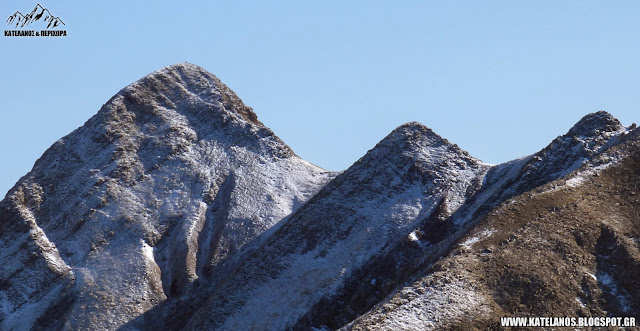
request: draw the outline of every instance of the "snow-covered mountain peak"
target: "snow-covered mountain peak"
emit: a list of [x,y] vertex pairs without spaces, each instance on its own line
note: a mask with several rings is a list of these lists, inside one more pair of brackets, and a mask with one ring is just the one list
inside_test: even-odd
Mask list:
[[[196,65],[188,63],[180,63],[165,67],[152,73],[129,85],[122,91],[129,95],[135,102],[138,96],[155,101],[159,104],[172,106],[178,101],[190,102],[201,101],[221,108],[237,116],[247,122],[262,126],[256,115],[251,108],[245,105],[240,98],[214,75]],[[153,92],[153,95],[144,92]]]
[[[269,129],[260,122],[252,109],[244,104],[240,98],[214,75],[200,67],[189,63],[182,63],[168,66],[156,71],[125,87],[107,102],[96,116],[89,121],[91,127],[104,127],[108,133],[104,143],[112,142],[113,138],[130,136],[138,132],[143,136],[152,136],[159,137],[180,149],[197,141],[212,141],[228,146],[240,146],[266,157],[288,158],[296,154]],[[131,130],[135,126],[139,130]]]
[[[505,163],[494,167],[487,175],[485,179],[485,186],[495,196],[486,201],[494,201],[493,205],[504,200],[565,176],[587,163],[595,159],[595,157],[612,146],[619,143],[627,130],[621,123],[610,114],[604,111],[599,111],[585,116],[579,121],[565,134],[556,138],[547,146],[535,154]],[[509,186],[508,190],[503,188]]]
[[[559,163],[566,174],[572,171],[586,160],[605,149],[612,144],[616,143],[619,136],[627,130],[618,120],[606,111],[599,111],[585,116],[580,120],[564,135],[558,137],[550,144],[534,156],[534,161],[538,161],[541,159],[550,158],[556,160],[551,163]],[[576,164],[566,163],[570,161]]]
[[379,158],[382,153],[388,158],[395,160],[395,164],[408,163],[418,166],[420,168],[429,169],[439,171],[447,171],[453,169],[464,169],[470,166],[479,166],[482,162],[468,154],[468,153],[422,124],[417,122],[409,122],[398,127],[377,144],[367,155],[371,154],[375,158]]
[[568,131],[567,136],[588,137],[592,137],[605,132],[613,132],[621,130],[623,126],[619,121],[609,113],[601,110],[597,112],[588,114],[579,121]]
[[427,139],[434,143],[440,143],[445,140],[440,136],[424,125],[418,122],[412,121],[399,126],[395,129],[385,138],[380,142],[381,144],[387,142],[394,142],[398,140],[402,140],[411,141],[418,139]]
[[[0,282],[13,290],[6,295],[0,292],[0,329],[31,328],[40,318],[50,329],[62,328],[66,320],[50,321],[40,317],[50,313],[48,306],[64,306],[69,320],[82,320],[74,329],[115,329],[163,301],[177,297],[197,280],[214,282],[224,269],[232,267],[246,247],[259,244],[262,234],[276,226],[321,189],[334,175],[295,156],[288,146],[258,121],[253,111],[216,77],[194,64],[178,64],[156,71],[122,89],[81,127],[55,143],[36,163],[33,169],[17,183],[0,205],[0,258],[18,262],[0,269]],[[45,293],[51,296],[32,309],[32,298],[40,298]],[[39,261],[40,265],[23,264],[27,255]],[[37,287],[27,279],[39,279]],[[32,250],[21,249],[27,245],[34,246]]]
[[377,146],[394,146],[398,149],[406,149],[413,150],[423,148],[431,147],[433,148],[444,145],[449,147],[455,152],[467,157],[471,157],[468,153],[439,135],[429,128],[418,122],[408,122],[396,128],[382,140],[378,144]]

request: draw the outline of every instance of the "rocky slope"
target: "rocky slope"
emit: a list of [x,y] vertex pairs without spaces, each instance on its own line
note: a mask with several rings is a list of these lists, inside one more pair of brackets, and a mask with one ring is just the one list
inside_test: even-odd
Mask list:
[[[483,164],[455,148],[455,153],[432,152],[441,144],[426,138],[421,148],[405,150],[407,144],[398,141],[396,137],[407,137],[412,147],[417,132],[426,132],[428,137],[433,133],[412,123],[399,127],[358,162],[328,185],[313,199],[297,212],[245,265],[210,301],[191,321],[190,328],[240,329],[253,328],[336,329],[350,322],[380,302],[400,285],[412,280],[436,261],[449,253],[453,244],[475,227],[476,222],[504,201],[561,178],[627,139],[627,129],[607,113],[599,112],[585,117],[565,135],[557,138],[547,147],[535,155],[496,166]],[[403,163],[401,157],[385,152],[384,146],[393,146],[392,150],[411,155],[418,160],[424,155],[431,157],[430,163],[422,163],[421,182],[427,185],[419,189],[422,199],[427,199],[429,208],[414,217],[401,216],[411,222],[388,238],[381,235],[388,233],[376,227],[376,219],[387,217],[383,211],[410,207],[406,200],[393,199],[394,191],[385,178],[395,178],[406,185],[416,180],[411,176],[414,166],[403,167],[411,171],[383,175],[380,169],[388,169]],[[337,209],[328,191],[334,196],[346,190],[333,184],[359,187],[356,194],[340,200],[339,207],[353,209],[361,195],[364,203],[374,202],[363,209],[370,213],[363,222],[367,225],[365,231],[358,229],[343,235],[343,228],[352,222],[348,212]],[[472,288],[461,288],[450,297],[434,294],[432,307],[437,307],[447,313],[432,320],[432,327],[439,325],[436,321],[454,317],[457,308],[448,301],[457,298],[465,309],[473,310],[477,307],[466,301],[478,296]],[[371,231],[378,248],[368,251],[362,247],[371,240],[366,231]],[[383,203],[374,200],[382,195],[386,201],[393,200],[396,205],[375,209]],[[321,214],[310,209],[319,205],[321,210],[339,210],[339,215]],[[331,269],[341,271],[328,274],[318,282],[319,271],[326,272]],[[307,248],[293,253],[286,249],[288,245]],[[362,173],[372,175],[366,182],[353,175]],[[334,250],[340,252],[326,261],[326,253]],[[233,318],[236,307],[240,307],[240,318]],[[357,235],[359,239],[351,244],[348,237]],[[390,328],[401,327],[391,319]],[[269,294],[262,298],[252,291]],[[369,192],[370,183],[375,183],[373,193]],[[332,241],[336,236],[347,240]],[[392,165],[387,164],[384,160],[392,160]]]
[[499,318],[506,316],[623,316],[638,317],[640,310],[640,285],[637,277],[640,272],[640,231],[640,200],[638,193],[640,182],[640,131],[636,129],[630,132],[624,131],[617,139],[618,143],[587,162],[575,172],[505,201],[476,223],[472,229],[450,242],[440,260],[424,266],[413,274],[409,281],[397,289],[374,308],[346,326],[345,330],[399,329],[410,330],[427,328],[450,329],[462,329],[472,326],[478,329],[500,329]]
[[291,217],[263,246],[241,264],[237,272],[218,288],[186,327],[193,329],[282,329],[290,327],[320,300],[336,291],[363,265],[389,245],[409,236],[420,220],[427,217],[444,204],[448,206],[444,212],[453,213],[479,186],[478,178],[488,167],[420,124],[409,123],[395,130],[355,164],[337,177]]
[[192,64],[178,64],[156,71],[120,91],[86,124],[54,144],[0,203],[0,329],[29,329],[197,329],[231,330],[386,329],[498,328],[498,317],[518,314],[580,316],[637,316],[640,309],[638,283],[638,181],[639,129],[625,127],[605,111],[588,115],[538,153],[498,165],[485,164],[419,123],[407,123],[396,129],[342,174],[328,172],[302,160],[255,117],[255,113],[213,75]]
[[194,65],[181,64],[164,68],[123,89],[104,105],[100,111],[83,126],[54,144],[36,163],[33,169],[17,183],[0,205],[0,259],[5,262],[0,268],[0,321],[1,329],[23,329],[31,327],[82,329],[114,329],[166,299],[179,295],[189,284],[204,276],[214,280],[244,248],[261,242],[260,236],[286,217],[312,196],[334,175],[299,158],[278,138],[258,121],[252,110],[214,76]]

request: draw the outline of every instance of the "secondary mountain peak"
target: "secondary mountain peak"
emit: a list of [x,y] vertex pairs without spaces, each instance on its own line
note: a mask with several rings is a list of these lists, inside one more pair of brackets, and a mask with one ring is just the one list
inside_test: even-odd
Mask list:
[[617,131],[623,128],[623,125],[619,122],[620,121],[607,112],[602,110],[594,113],[587,114],[570,129],[567,134],[569,136],[576,136],[591,137],[604,132],[612,132]]
[[408,122],[398,127],[377,144],[375,149],[371,151],[379,150],[394,154],[401,154],[407,156],[415,161],[425,161],[430,164],[439,165],[444,165],[445,162],[448,166],[452,165],[449,161],[454,162],[459,165],[465,163],[477,165],[483,162],[473,157],[457,145],[450,142],[419,122]]
[[[195,305],[199,307],[186,329],[219,329],[223,330],[266,329],[311,329],[310,325],[296,325],[297,321],[306,319],[305,314],[324,302],[331,294],[343,291],[348,279],[355,279],[368,260],[383,253],[385,249],[416,235],[413,231],[426,219],[430,219],[432,214],[444,218],[453,213],[480,187],[482,174],[489,168],[420,123],[410,122],[395,129],[357,162],[334,179],[283,224],[261,247],[257,248],[211,296],[205,295],[207,303]],[[303,300],[298,300],[295,293],[308,293]]]

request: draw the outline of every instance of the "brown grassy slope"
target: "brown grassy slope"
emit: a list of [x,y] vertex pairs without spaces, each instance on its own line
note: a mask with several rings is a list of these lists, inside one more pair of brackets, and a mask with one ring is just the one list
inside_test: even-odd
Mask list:
[[[451,264],[447,268],[453,270],[462,268],[473,270],[474,280],[482,288],[493,309],[488,319],[474,321],[477,327],[496,327],[500,316],[632,316],[640,317],[640,142],[637,138],[610,152],[625,155],[620,162],[593,174],[586,175],[578,186],[567,185],[565,180],[556,181],[504,203],[476,226],[466,239],[486,230],[495,230],[494,234],[476,243],[469,249],[460,246],[452,251],[450,258],[443,260],[437,268]],[[613,287],[607,280],[607,274],[613,279]],[[470,269],[469,260],[476,261]]]
[[[640,321],[640,138],[637,132],[628,141],[609,150],[601,158],[604,163],[613,156],[621,160],[607,168],[590,173],[582,173],[583,181],[571,180],[576,174],[547,184],[504,202],[477,223],[458,242],[453,244],[445,256],[426,270],[415,282],[398,290],[379,305],[352,323],[347,329],[360,330],[399,329],[438,329],[469,330],[500,329],[499,322],[502,316],[547,316],[551,317],[604,316],[634,316]],[[415,320],[417,324],[402,325],[406,320]]]

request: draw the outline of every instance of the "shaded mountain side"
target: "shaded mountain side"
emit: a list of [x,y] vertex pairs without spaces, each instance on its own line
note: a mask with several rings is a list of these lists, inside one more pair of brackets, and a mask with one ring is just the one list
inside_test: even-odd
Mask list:
[[358,268],[386,247],[407,236],[415,226],[415,222],[431,214],[438,203],[446,199],[450,207],[445,212],[452,213],[478,188],[481,175],[488,167],[418,123],[408,123],[396,129],[351,167],[337,177],[301,208],[260,247],[253,252],[210,296],[206,304],[189,320],[188,329],[250,329],[254,328],[281,329],[290,327],[318,301],[332,293]]
[[312,196],[335,175],[298,158],[291,149],[258,121],[255,113],[216,77],[197,66],[184,63],[163,68],[124,88],[112,98],[84,125],[55,143],[36,163],[33,169],[14,186],[0,204],[0,259],[7,262],[0,267],[0,284],[7,290],[0,293],[0,329],[34,328],[46,322],[49,328],[79,329],[115,329],[169,298],[178,296],[193,282],[203,277],[210,279],[225,276],[215,272],[225,265],[233,265],[234,259],[263,233],[285,218]]
[[640,285],[637,276],[640,272],[640,191],[640,131],[636,130],[623,136],[622,142],[569,176],[552,182],[503,202],[472,228],[469,233],[452,244],[443,258],[423,267],[422,271],[414,272],[411,280],[368,312],[347,326],[346,330],[439,328],[460,329],[470,326],[479,329],[499,329],[499,318],[506,316],[629,316],[640,317]]

